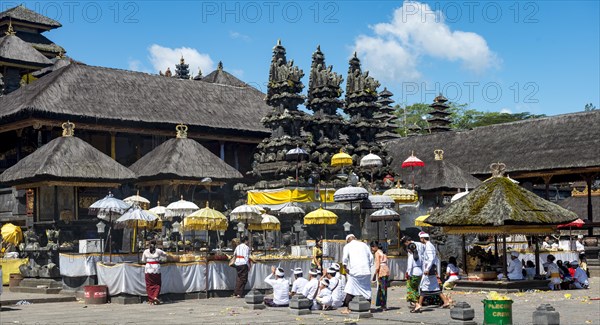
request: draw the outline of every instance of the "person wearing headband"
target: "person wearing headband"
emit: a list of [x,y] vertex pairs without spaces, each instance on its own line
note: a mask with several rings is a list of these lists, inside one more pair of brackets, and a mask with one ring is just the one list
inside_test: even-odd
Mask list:
[[430,241],[429,234],[420,231],[419,235],[421,242],[425,247],[423,254],[421,257],[423,265],[423,276],[420,283],[419,290],[419,301],[415,304],[415,308],[411,312],[422,312],[422,307],[425,297],[434,296],[439,296],[443,302],[442,308],[450,308],[451,302],[447,296],[443,294],[437,279],[437,265],[439,261],[437,256],[437,252],[434,245]]
[[235,247],[234,254],[235,259],[234,264],[237,273],[236,284],[234,292],[234,297],[238,298],[242,298],[244,289],[248,281],[248,276],[252,261],[250,257],[251,253],[250,247],[248,246],[249,240],[248,236],[244,236],[240,242],[242,243]]
[[355,296],[362,295],[366,300],[371,301],[371,296],[372,292],[371,285],[371,268],[374,263],[371,251],[368,245],[356,239],[353,234],[349,234],[346,238],[347,243],[343,249],[343,263],[347,272],[347,282],[344,289],[345,294],[344,302],[342,306],[347,308],[341,312],[345,314],[351,313],[348,307],[350,302]]
[[273,266],[272,269],[272,273],[267,276],[264,281],[268,284],[272,286],[273,290],[273,298],[264,298],[264,302],[266,306],[273,307],[289,307],[289,282],[284,278],[285,274],[284,270],[279,267],[277,268]]
[[303,277],[303,270],[299,267],[292,270],[291,271],[293,272],[295,279],[292,285],[292,290],[291,288],[290,296],[294,296],[296,294],[302,293],[306,284],[309,283],[307,279]]
[[166,253],[160,249],[156,248],[156,244],[153,240],[149,245],[148,249],[145,250],[142,255],[141,261],[146,263],[144,268],[145,276],[146,288],[148,299],[148,303],[156,305],[160,304],[161,302],[158,298],[161,288],[162,282],[160,260],[167,257]]
[[332,309],[332,305],[333,301],[332,296],[332,292],[330,288],[330,283],[329,279],[327,279],[323,278],[320,282],[319,290],[318,294],[316,298],[316,301],[320,306],[322,310],[328,310]]
[[523,265],[521,261],[518,258],[520,254],[516,251],[512,251],[511,254],[511,260],[508,265],[507,270],[507,276],[509,280],[523,280],[524,278],[522,273]]
[[332,301],[331,308],[339,308],[343,304],[344,296],[342,287],[343,287],[339,277],[337,277],[337,271],[334,266],[330,266],[326,271],[325,278],[329,280],[329,288],[332,293]]
[[310,278],[308,282],[305,286],[302,292],[302,296],[303,295],[307,298],[313,302],[313,306],[310,308],[314,310],[319,308],[315,300],[318,292],[319,284],[318,275],[318,271],[315,269],[311,269],[309,272],[309,278]]

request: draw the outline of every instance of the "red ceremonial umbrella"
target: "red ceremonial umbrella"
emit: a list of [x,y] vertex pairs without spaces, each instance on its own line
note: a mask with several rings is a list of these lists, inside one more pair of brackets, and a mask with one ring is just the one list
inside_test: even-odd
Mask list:
[[413,190],[415,189],[414,182],[414,167],[424,167],[424,162],[415,156],[414,157],[414,152],[411,152],[411,155],[403,162],[401,166],[402,168],[406,168],[411,167],[412,172],[413,176],[413,180],[412,184],[413,186]]
[[558,225],[557,228],[569,228],[569,243],[571,247],[571,251],[573,249],[572,244],[571,232],[571,228],[575,227],[576,228],[582,228],[585,223],[582,219],[579,218],[574,221],[570,222],[570,223]]

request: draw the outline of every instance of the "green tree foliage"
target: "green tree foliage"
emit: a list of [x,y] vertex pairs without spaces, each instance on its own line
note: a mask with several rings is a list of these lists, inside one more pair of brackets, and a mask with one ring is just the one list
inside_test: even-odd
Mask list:
[[596,106],[591,103],[589,103],[584,106],[584,111],[593,111],[597,109]]
[[[474,109],[470,109],[467,104],[459,104],[448,102],[450,115],[449,117],[452,121],[451,127],[458,130],[466,130],[482,126],[505,123],[535,118],[545,117],[545,114],[532,114],[528,112],[516,113],[485,112]],[[399,105],[395,105],[396,113],[402,126],[398,131],[401,135],[405,136],[409,133],[408,129],[417,125],[420,129],[420,133],[428,133],[428,124],[427,119],[430,117],[428,113],[432,110],[427,103],[415,103],[404,108]]]

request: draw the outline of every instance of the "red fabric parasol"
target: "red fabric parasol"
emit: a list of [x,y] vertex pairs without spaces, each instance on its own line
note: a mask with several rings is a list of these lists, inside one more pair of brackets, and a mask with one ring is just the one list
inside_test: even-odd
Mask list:
[[402,163],[401,168],[416,167],[424,167],[424,162],[422,161],[413,154],[412,154]]
[[562,224],[557,226],[557,228],[582,228],[585,223],[582,219],[579,218],[567,224]]

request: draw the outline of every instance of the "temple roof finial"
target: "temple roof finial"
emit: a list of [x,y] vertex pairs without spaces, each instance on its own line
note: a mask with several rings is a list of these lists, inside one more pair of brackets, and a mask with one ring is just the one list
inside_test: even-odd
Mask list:
[[219,61],[217,69],[219,70],[223,70],[223,65],[222,61]]
[[12,25],[12,20],[9,20],[8,30],[5,33],[5,35],[9,36],[13,36],[17,34],[16,33],[13,28]]
[[74,133],[75,124],[69,121],[68,121],[62,124],[63,131],[62,134],[63,137],[71,137],[75,134]]
[[283,45],[281,43],[281,39],[278,39],[277,44],[279,46]]

